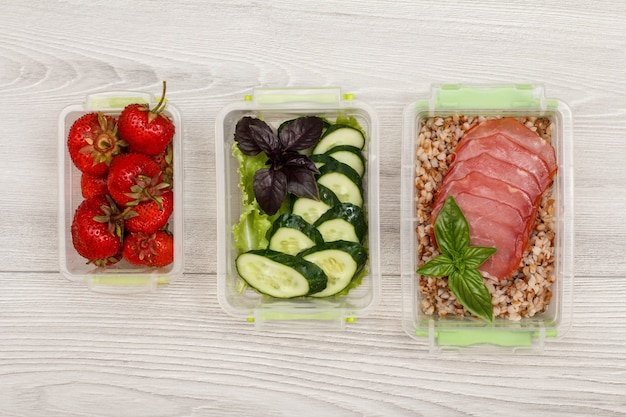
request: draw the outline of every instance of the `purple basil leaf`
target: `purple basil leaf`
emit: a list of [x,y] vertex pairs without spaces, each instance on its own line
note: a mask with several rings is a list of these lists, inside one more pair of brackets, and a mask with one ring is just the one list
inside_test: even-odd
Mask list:
[[314,162],[308,157],[305,155],[299,154],[295,152],[288,152],[283,155],[282,162],[285,167],[300,167],[305,168],[315,174],[319,173],[318,169]]
[[254,176],[253,188],[256,199],[260,206],[267,214],[272,215],[276,213],[282,204],[287,192],[287,186],[288,180],[287,176],[284,172],[275,170],[271,168],[264,168],[257,170]]
[[307,116],[295,119],[286,126],[280,131],[280,141],[284,151],[298,151],[310,148],[318,142],[321,136],[324,125],[323,119],[313,116]]
[[270,160],[275,160],[279,158],[282,152],[281,146],[278,138],[269,126],[263,122],[263,125],[255,124],[250,124],[249,128],[252,139],[253,139],[258,147],[267,155]]
[[319,200],[319,193],[313,172],[304,167],[292,166],[284,166],[282,170],[286,174],[287,182],[287,192],[295,195],[299,197],[304,197]]
[[245,154],[249,156],[253,156],[259,154],[262,150],[252,136],[250,129],[250,125],[263,124],[265,123],[258,119],[247,116],[240,119],[236,125],[234,139],[237,143],[238,148]]

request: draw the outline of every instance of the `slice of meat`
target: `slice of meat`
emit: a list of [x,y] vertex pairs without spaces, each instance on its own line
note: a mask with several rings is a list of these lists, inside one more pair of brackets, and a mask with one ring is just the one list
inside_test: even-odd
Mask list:
[[[497,247],[497,251],[484,264],[479,267],[479,271],[486,277],[497,280],[511,276],[518,267],[529,238],[528,234],[519,232],[526,229],[526,222],[515,209],[503,203],[483,197],[479,197],[468,193],[460,193],[455,196],[455,200],[467,219],[470,227],[470,245],[475,246]],[[438,215],[439,209],[434,215]]]
[[497,250],[479,269],[484,276],[494,279],[505,279],[511,276],[518,268],[529,239],[529,235],[534,225],[536,213],[542,194],[551,184],[557,169],[554,149],[534,132],[514,119],[505,118],[484,122],[467,132],[456,148],[452,163],[439,188],[431,211],[431,223],[435,223],[438,214],[448,196],[453,196],[469,223],[471,244],[475,246],[496,246]]
[[551,173],[555,172],[557,168],[556,157],[555,151],[552,145],[542,138],[535,132],[513,117],[504,117],[506,118],[494,119],[478,124],[467,131],[464,136],[467,139],[491,136],[495,134],[501,134],[514,141],[521,146],[537,154],[547,165]]
[[534,175],[527,171],[517,166],[505,161],[495,158],[488,153],[482,153],[475,157],[455,162],[449,169],[445,177],[446,182],[462,178],[473,172],[479,172],[489,177],[499,179],[526,192],[535,204],[538,201],[543,191]]
[[482,197],[497,201],[510,207],[518,212],[526,224],[535,219],[537,208],[530,196],[523,190],[499,179],[487,176],[478,171],[473,171],[464,177],[451,180],[447,176],[445,184],[439,188],[433,206],[434,211],[444,204],[445,200],[448,195],[458,195],[462,193],[468,193],[478,197]]
[[454,162],[469,159],[484,153],[488,153],[495,158],[506,161],[527,171],[534,175],[540,185],[541,189],[545,189],[551,184],[553,176],[544,161],[535,153],[519,145],[502,134],[494,134],[496,135],[475,138],[470,140],[461,140],[455,152]]

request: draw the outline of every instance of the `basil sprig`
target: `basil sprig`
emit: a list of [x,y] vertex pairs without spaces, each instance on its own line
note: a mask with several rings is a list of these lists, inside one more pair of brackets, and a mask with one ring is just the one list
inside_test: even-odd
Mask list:
[[242,153],[248,156],[255,156],[262,152],[268,157],[267,166],[255,172],[253,180],[253,190],[260,207],[270,216],[277,212],[288,194],[319,200],[319,192],[314,175],[319,173],[317,166],[308,156],[299,152],[312,147],[319,142],[324,128],[324,120],[315,116],[306,116],[300,117],[283,124],[277,133],[264,121],[246,115],[236,124],[234,139]]
[[448,277],[448,286],[459,302],[470,312],[488,322],[493,322],[493,314],[491,296],[477,268],[498,250],[493,247],[486,247],[470,246],[470,237],[469,226],[465,217],[453,196],[448,196],[435,222],[434,229],[435,235],[441,254],[417,269],[417,273],[425,276]]

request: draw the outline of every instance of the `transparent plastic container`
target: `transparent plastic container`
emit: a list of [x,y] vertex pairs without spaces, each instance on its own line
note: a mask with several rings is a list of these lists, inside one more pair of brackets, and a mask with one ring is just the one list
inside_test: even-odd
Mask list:
[[98,112],[117,117],[126,105],[133,103],[148,103],[152,109],[158,102],[152,94],[127,91],[116,91],[88,95],[84,103],[67,106],[60,112],[58,126],[58,149],[59,201],[58,219],[59,251],[59,264],[61,273],[70,281],[85,282],[91,291],[123,294],[154,291],[160,284],[166,284],[182,274],[184,250],[183,204],[182,133],[183,129],[181,117],[176,107],[169,103],[163,113],[173,121],[176,129],[173,141],[173,175],[174,209],[169,222],[169,229],[174,235],[174,262],[165,267],[155,268],[134,266],[124,260],[101,269],[89,263],[76,252],[72,244],[71,227],[74,212],[83,199],[81,192],[81,172],[72,164],[67,147],[67,139],[70,128],[77,119],[90,112]]
[[[429,96],[411,103],[405,108],[404,115],[401,173],[401,263],[402,278],[403,328],[413,338],[423,342],[431,353],[451,352],[462,353],[538,353],[543,351],[546,341],[563,336],[571,325],[572,315],[574,225],[573,208],[573,168],[572,117],[569,108],[561,101],[545,98],[543,87],[531,85],[434,85]],[[454,114],[469,116],[532,116],[549,118],[552,124],[551,142],[556,152],[558,171],[553,184],[555,207],[555,236],[554,251],[556,280],[552,286],[553,295],[545,312],[518,320],[498,317],[490,324],[481,320],[468,317],[430,315],[424,314],[417,270],[417,229],[419,221],[416,214],[416,195],[419,191],[415,185],[417,139],[423,123],[428,118],[436,116],[446,117]]]
[[[380,294],[378,184],[379,179],[378,144],[378,120],[372,108],[348,95],[342,95],[340,88],[315,88],[309,89],[287,88],[258,88],[240,102],[232,103],[221,110],[216,119],[217,222],[218,240],[217,269],[219,303],[227,313],[253,323],[256,328],[278,330],[306,329],[345,329],[345,324],[369,313],[378,305]],[[262,295],[253,289],[244,285],[235,268],[235,260],[238,254],[234,246],[232,227],[239,219],[242,207],[239,186],[238,162],[232,154],[235,127],[239,119],[245,116],[259,117],[276,129],[280,123],[293,118],[308,115],[321,116],[333,121],[339,116],[354,117],[366,133],[366,144],[364,150],[366,161],[366,172],[363,180],[364,206],[367,215],[368,229],[367,249],[369,254],[368,273],[363,279],[361,285],[351,290],[348,294],[321,298],[305,297],[290,299],[280,299]]]

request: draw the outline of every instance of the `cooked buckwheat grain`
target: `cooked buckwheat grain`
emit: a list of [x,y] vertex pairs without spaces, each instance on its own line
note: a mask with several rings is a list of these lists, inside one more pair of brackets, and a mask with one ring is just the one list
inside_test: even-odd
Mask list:
[[[528,247],[523,256],[518,269],[511,278],[497,282],[489,279],[483,279],[492,296],[493,316],[517,321],[524,317],[531,317],[538,313],[545,311],[552,297],[552,285],[555,281],[554,258],[555,227],[554,220],[554,202],[552,186],[543,194],[536,218],[536,224],[530,235]],[[445,117],[433,117],[422,120],[421,128],[417,141],[415,183],[416,190],[417,244],[418,267],[439,254],[431,240],[430,211],[436,192],[451,162],[452,154],[463,134],[473,126],[491,117],[456,115]],[[470,315],[456,299],[449,289],[446,278],[419,276],[419,292],[422,311],[428,315],[436,314],[441,317]],[[551,122],[548,118],[527,117],[518,117],[519,120],[550,143],[552,132]]]

